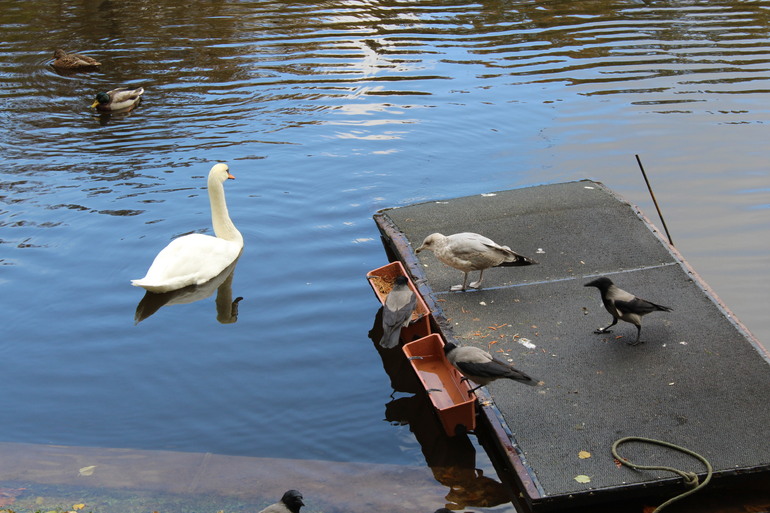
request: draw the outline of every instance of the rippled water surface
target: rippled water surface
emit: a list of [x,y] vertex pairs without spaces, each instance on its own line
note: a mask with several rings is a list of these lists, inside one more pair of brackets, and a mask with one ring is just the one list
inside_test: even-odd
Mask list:
[[[393,389],[368,336],[378,305],[364,275],[387,262],[372,216],[380,208],[545,183],[591,178],[607,184],[659,222],[633,155],[642,157],[677,248],[741,320],[765,345],[770,338],[770,322],[766,313],[770,273],[768,127],[770,120],[770,1],[665,1],[461,2],[63,1],[57,2],[0,0],[3,57],[0,67],[0,280],[2,303],[0,441],[168,449],[257,456],[412,464],[426,463],[408,427],[385,419]],[[224,300],[242,295],[237,323],[219,323],[215,295],[194,303],[165,306],[135,326],[133,314],[143,294],[128,281],[142,276],[156,252],[175,236],[195,231],[211,232],[204,176],[215,161],[227,161],[236,179],[225,184],[230,212],[246,243]],[[98,116],[88,108],[95,94],[119,85],[146,88],[141,106],[126,115]],[[48,65],[55,47],[89,54],[104,63],[98,72],[59,74]]]

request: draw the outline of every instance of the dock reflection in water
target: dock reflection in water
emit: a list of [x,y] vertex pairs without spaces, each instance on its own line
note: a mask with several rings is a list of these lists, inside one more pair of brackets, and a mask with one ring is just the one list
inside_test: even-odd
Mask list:
[[[375,318],[369,337],[382,359],[384,370],[390,378],[394,390],[391,401],[385,405],[385,420],[396,425],[408,425],[420,446],[424,458],[436,481],[449,488],[446,497],[446,507],[453,510],[460,510],[470,507],[492,507],[512,502],[507,490],[502,483],[484,474],[483,470],[478,468],[476,448],[467,434],[448,436],[435,411],[432,403],[403,352],[401,345],[391,349],[383,349],[378,343],[382,335],[381,308]],[[397,392],[413,394],[405,397],[393,397]],[[439,386],[443,386],[440,378],[436,377]]]
[[231,324],[237,322],[239,309],[239,302],[244,298],[239,296],[233,301],[232,284],[235,268],[239,259],[237,259],[216,277],[201,285],[194,285],[163,293],[155,293],[147,291],[136,307],[134,319],[136,324],[151,316],[164,306],[188,304],[210,297],[216,290],[217,296],[215,301],[216,307],[216,320],[223,324]]

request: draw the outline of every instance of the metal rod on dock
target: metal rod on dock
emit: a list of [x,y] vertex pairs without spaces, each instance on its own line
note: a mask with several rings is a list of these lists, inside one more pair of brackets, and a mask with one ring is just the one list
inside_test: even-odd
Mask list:
[[658,204],[651,186],[641,161],[639,155],[635,155],[635,156],[647,186],[652,199],[662,223],[668,239],[670,245],[674,247],[674,244],[667,227],[660,208]]

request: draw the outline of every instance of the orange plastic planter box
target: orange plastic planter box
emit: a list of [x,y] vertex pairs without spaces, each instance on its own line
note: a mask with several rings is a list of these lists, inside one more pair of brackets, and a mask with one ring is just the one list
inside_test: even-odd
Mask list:
[[475,394],[468,394],[471,387],[467,381],[461,381],[462,376],[449,362],[445,356],[443,350],[444,342],[438,334],[432,334],[418,340],[405,344],[402,350],[407,357],[428,394],[446,433],[450,436],[454,436],[460,432],[475,430]]
[[407,342],[415,340],[425,336],[431,333],[429,316],[430,310],[411,280],[405,269],[400,261],[396,261],[389,264],[373,270],[367,273],[367,279],[379,301],[384,304],[386,298],[391,289],[396,278],[401,275],[406,276],[409,281],[409,286],[415,294],[417,298],[415,309],[412,315],[411,324],[401,329],[401,339]]

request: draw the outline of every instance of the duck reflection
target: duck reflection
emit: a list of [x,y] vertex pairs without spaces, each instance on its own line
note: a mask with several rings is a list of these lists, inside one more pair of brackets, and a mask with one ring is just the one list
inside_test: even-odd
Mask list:
[[115,111],[107,112],[100,112],[96,111],[92,114],[92,118],[98,122],[100,126],[107,126],[111,122],[121,119],[126,118],[134,114],[137,109],[132,107],[127,109]]
[[368,335],[382,359],[383,367],[390,378],[394,394],[400,392],[414,395],[394,398],[385,405],[385,418],[388,422],[399,425],[408,425],[420,445],[427,464],[431,469],[436,481],[449,488],[446,498],[446,507],[456,511],[468,507],[491,507],[511,502],[511,498],[503,484],[492,478],[485,476],[481,469],[476,468],[476,449],[466,433],[451,437],[447,435],[426,392],[399,346],[393,349],[384,349],[378,344],[382,334],[382,308],[377,314]]
[[163,293],[146,292],[136,308],[134,319],[136,324],[149,317],[159,310],[163,306],[168,305],[189,304],[210,297],[216,290],[217,294],[215,301],[217,314],[217,321],[223,324],[235,323],[238,319],[239,303],[243,298],[239,297],[232,299],[232,284],[235,268],[239,259],[237,259],[214,278],[200,285],[194,285]]

